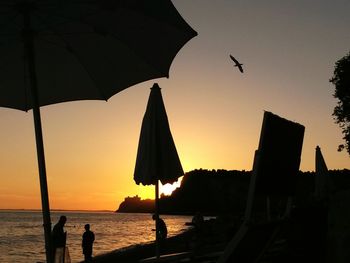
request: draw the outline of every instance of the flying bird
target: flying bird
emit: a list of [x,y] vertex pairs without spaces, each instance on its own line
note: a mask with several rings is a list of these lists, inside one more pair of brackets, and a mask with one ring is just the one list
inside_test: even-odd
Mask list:
[[242,65],[244,64],[242,64],[236,59],[231,55],[230,54],[230,58],[234,61],[235,65],[233,66],[238,67],[239,70],[242,74],[243,72],[243,70]]

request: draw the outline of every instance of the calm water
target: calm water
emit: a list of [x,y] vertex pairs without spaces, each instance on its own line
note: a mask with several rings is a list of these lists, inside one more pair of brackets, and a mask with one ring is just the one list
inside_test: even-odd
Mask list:
[[[91,225],[91,229],[95,234],[96,239],[94,245],[94,255],[105,253],[120,248],[154,240],[154,232],[151,231],[154,226],[154,222],[151,218],[151,214],[123,214],[95,212],[52,212],[51,217],[53,225],[58,221],[59,216],[63,214],[67,216],[67,222],[65,228],[67,232],[67,242],[72,262],[80,262],[83,258],[81,247],[81,238],[84,231],[84,226],[87,222]],[[0,263],[30,263],[40,261],[44,261],[45,257],[44,244],[44,239],[41,212],[21,211],[0,211]],[[167,225],[169,237],[175,235],[183,231],[187,228],[184,224],[192,219],[187,216],[162,216]]]

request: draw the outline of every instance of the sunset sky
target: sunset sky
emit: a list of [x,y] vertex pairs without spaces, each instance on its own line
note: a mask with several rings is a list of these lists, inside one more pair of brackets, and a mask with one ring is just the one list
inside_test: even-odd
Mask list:
[[[172,64],[169,79],[158,79],[133,86],[112,97],[107,103],[103,101],[82,101],[57,104],[41,108],[50,204],[51,209],[70,209],[115,210],[126,196],[138,195],[144,198],[154,198],[154,187],[136,186],[133,175],[140,129],[150,90],[154,82],[158,82],[161,88],[173,136],[184,170],[203,169],[251,170],[254,153],[257,149],[264,109],[280,116],[305,125],[305,134],[300,167],[302,171],[314,171],[315,147],[320,146],[329,169],[350,169],[350,159],[346,152],[337,152],[337,147],[342,141],[341,129],[333,122],[332,114],[336,101],[332,96],[334,89],[329,80],[332,76],[335,62],[350,51],[350,4],[348,0],[321,1],[305,0],[284,1],[276,0],[256,1],[246,0],[172,0],[175,6],[185,19],[198,33],[178,54]],[[0,208],[41,208],[39,182],[32,111],[27,113],[13,109],[0,108],[1,135],[0,140]],[[244,64],[244,74],[240,73],[229,58],[230,53]]]

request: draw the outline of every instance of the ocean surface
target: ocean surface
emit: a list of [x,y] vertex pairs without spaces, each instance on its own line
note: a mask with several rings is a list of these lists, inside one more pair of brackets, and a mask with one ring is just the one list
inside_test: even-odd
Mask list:
[[[67,244],[72,262],[79,262],[83,260],[81,245],[82,235],[84,231],[84,225],[88,223],[91,225],[91,229],[95,234],[95,238],[93,256],[101,254],[125,247],[147,242],[154,241],[155,237],[153,232],[154,224],[150,214],[137,214],[105,212],[82,212],[62,211],[62,212],[51,212],[52,227],[56,223],[61,215],[67,216],[67,222],[65,226],[67,233]],[[4,210],[0,212],[0,263],[35,263],[39,261],[44,262],[45,258],[44,233],[42,225],[42,216],[41,211],[8,211]],[[176,216],[164,215],[162,217],[166,223],[168,228],[168,236],[173,236],[182,232],[188,228],[184,224],[192,219],[188,216]]]

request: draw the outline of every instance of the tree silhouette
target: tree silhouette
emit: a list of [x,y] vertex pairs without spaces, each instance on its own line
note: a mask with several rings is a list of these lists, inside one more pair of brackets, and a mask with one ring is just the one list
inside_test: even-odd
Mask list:
[[329,81],[335,85],[335,91],[333,95],[338,101],[333,113],[335,121],[340,127],[344,136],[345,144],[340,144],[337,151],[341,151],[345,148],[350,156],[350,51],[348,54],[336,62],[333,76]]
[[[161,214],[195,215],[198,211],[205,215],[225,215],[223,214],[243,215],[246,207],[251,173],[250,171],[241,171],[233,170],[229,171],[221,169],[215,170],[198,169],[187,172],[184,176],[180,187],[174,190],[170,196],[162,196],[159,201]],[[299,171],[296,177],[296,191],[293,193],[294,197],[295,206],[305,207],[314,194],[315,184],[315,172],[305,172]],[[137,196],[132,197],[126,197],[119,207],[116,212],[125,213],[154,213],[154,200],[147,199],[143,200]],[[332,179],[333,187],[332,192],[342,191],[346,191],[350,189],[350,170],[344,169],[342,170],[329,170],[329,175]],[[266,195],[262,195],[257,192],[254,208],[258,213],[266,212]],[[281,176],[285,175],[285,170],[280,171]],[[273,203],[274,197],[270,196]]]

